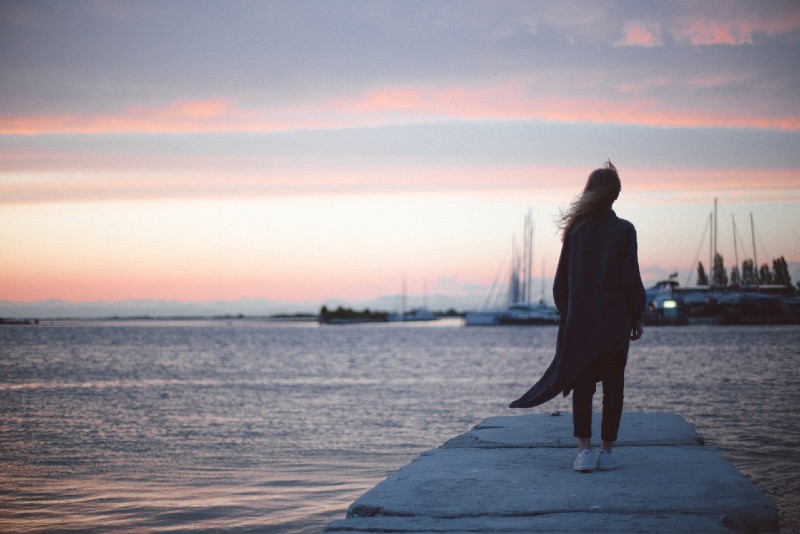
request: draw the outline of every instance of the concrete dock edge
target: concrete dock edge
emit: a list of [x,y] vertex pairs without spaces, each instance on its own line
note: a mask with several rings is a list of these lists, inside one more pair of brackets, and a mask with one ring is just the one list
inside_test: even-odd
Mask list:
[[[331,522],[324,532],[376,533],[467,532],[515,533],[526,532],[779,532],[777,505],[729,463],[715,448],[709,447],[681,415],[665,413],[624,413],[615,453],[619,467],[609,472],[577,473],[571,467],[576,453],[571,414],[536,414],[489,417],[469,431],[445,442],[440,448],[427,451],[351,503],[345,518]],[[599,435],[599,414],[594,415],[593,429]]]

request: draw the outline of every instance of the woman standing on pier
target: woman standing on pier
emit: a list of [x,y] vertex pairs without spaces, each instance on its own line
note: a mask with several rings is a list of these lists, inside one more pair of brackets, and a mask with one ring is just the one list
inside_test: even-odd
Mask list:
[[[573,416],[574,436],[578,439],[579,452],[574,464],[576,471],[608,470],[616,466],[611,453],[616,440],[622,412],[625,367],[630,340],[638,340],[643,332],[641,320],[645,305],[645,293],[638,266],[636,231],[631,223],[617,217],[611,207],[622,189],[617,169],[608,161],[605,166],[592,172],[581,195],[574,200],[560,222],[563,243],[553,287],[554,300],[561,317],[554,360],[539,381],[526,393],[511,404],[511,408],[522,408],[540,405],[561,393],[565,396],[573,391]],[[603,406],[601,430],[601,448],[596,459],[591,450],[592,401],[597,382],[603,382]]]

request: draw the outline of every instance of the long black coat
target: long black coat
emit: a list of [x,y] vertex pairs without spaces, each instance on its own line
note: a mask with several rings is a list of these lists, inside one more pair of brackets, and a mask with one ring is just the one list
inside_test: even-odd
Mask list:
[[646,301],[638,264],[636,230],[630,222],[619,218],[610,209],[597,218],[587,222],[566,236],[563,243],[553,287],[554,301],[561,315],[555,356],[551,364],[537,383],[521,397],[510,404],[511,408],[524,408],[540,405],[561,393],[565,396],[572,390],[572,384],[586,365],[597,357],[607,352],[628,350],[634,322],[641,319]]

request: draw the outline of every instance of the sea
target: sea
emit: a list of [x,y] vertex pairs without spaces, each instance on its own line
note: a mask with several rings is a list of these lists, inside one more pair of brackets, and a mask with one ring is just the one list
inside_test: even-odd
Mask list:
[[[356,498],[426,450],[433,449],[490,416],[523,414],[506,406],[536,380],[553,358],[556,327],[465,327],[458,318],[422,323],[319,325],[313,322],[238,319],[234,320],[180,320],[41,321],[38,325],[0,325],[0,523],[4,532],[240,532],[317,533],[334,519],[341,519]],[[800,532],[800,326],[688,326],[646,328],[643,338],[632,345],[626,374],[625,411],[680,412],[698,432],[778,504],[784,532]],[[571,412],[570,399],[558,398],[529,412]],[[600,411],[600,391],[593,407]]]

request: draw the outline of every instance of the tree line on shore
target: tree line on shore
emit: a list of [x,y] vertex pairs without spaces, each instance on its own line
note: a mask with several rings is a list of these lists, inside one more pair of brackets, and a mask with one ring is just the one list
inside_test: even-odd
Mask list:
[[[717,253],[714,257],[714,264],[711,271],[710,276],[706,272],[702,262],[698,262],[697,271],[697,286],[733,287],[767,285],[778,285],[791,287],[792,283],[786,260],[783,256],[773,259],[771,270],[767,262],[756,268],[755,262],[751,259],[747,259],[742,262],[741,269],[736,265],[731,268],[730,275],[726,272],[723,256]],[[800,289],[800,281],[796,286]]]

